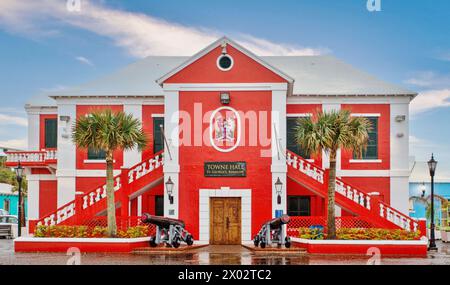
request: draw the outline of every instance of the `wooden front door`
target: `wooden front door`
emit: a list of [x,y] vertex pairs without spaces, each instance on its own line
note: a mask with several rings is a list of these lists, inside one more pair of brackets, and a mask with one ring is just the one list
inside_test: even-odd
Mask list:
[[241,244],[241,198],[211,198],[210,205],[210,244],[235,245]]

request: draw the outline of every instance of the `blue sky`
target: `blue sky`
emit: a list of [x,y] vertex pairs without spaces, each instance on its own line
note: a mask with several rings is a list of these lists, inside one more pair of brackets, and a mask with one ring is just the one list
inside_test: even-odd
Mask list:
[[428,159],[431,152],[435,152],[441,171],[450,173],[450,129],[448,125],[450,118],[450,1],[442,0],[380,0],[381,12],[368,12],[367,0],[253,1],[195,1],[173,0],[158,1],[80,0],[80,11],[67,9],[66,0],[1,0],[0,5],[0,95],[3,100],[0,106],[0,145],[23,147],[26,140],[26,122],[23,106],[30,97],[39,93],[80,84],[106,74],[148,55],[191,55],[221,35],[226,35],[240,42],[258,54],[331,54],[386,81],[398,84],[420,93],[411,106],[411,154],[422,160]]

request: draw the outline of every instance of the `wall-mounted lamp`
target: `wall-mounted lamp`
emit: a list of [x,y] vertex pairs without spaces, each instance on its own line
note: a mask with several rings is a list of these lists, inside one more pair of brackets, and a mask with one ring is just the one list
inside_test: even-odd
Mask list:
[[220,93],[220,100],[221,104],[222,104],[226,105],[230,103],[231,99],[230,94],[227,92],[224,92]]
[[395,121],[398,122],[402,122],[406,120],[406,116],[404,115],[398,115],[395,117]]
[[281,204],[281,196],[283,183],[281,181],[279,177],[278,177],[276,182],[275,183],[275,188],[277,195],[277,204]]
[[70,116],[60,116],[60,121],[62,121],[68,123],[70,120]]
[[169,199],[170,204],[173,204],[174,200],[172,195],[173,193],[173,189],[174,185],[173,180],[172,182],[170,175],[168,179],[168,181],[164,184],[166,185],[166,189]]

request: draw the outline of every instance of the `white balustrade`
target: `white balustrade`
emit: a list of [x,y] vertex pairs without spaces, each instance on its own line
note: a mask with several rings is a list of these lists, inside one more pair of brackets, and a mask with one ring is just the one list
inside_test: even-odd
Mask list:
[[43,150],[45,151],[41,151],[19,152],[8,152],[7,155],[7,162],[14,162],[31,163],[35,162],[38,163],[42,163],[46,161],[47,160],[56,160],[57,158],[57,150]]
[[291,154],[292,153],[287,152],[286,157],[287,158],[286,163],[291,166],[295,169],[297,169],[304,174],[308,176],[322,184],[324,183],[324,171],[314,166],[305,160],[301,158]]

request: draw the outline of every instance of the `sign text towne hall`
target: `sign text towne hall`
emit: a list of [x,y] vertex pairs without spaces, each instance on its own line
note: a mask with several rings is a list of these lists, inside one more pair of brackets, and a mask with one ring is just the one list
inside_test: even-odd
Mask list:
[[246,162],[204,162],[204,173],[205,177],[246,177]]

